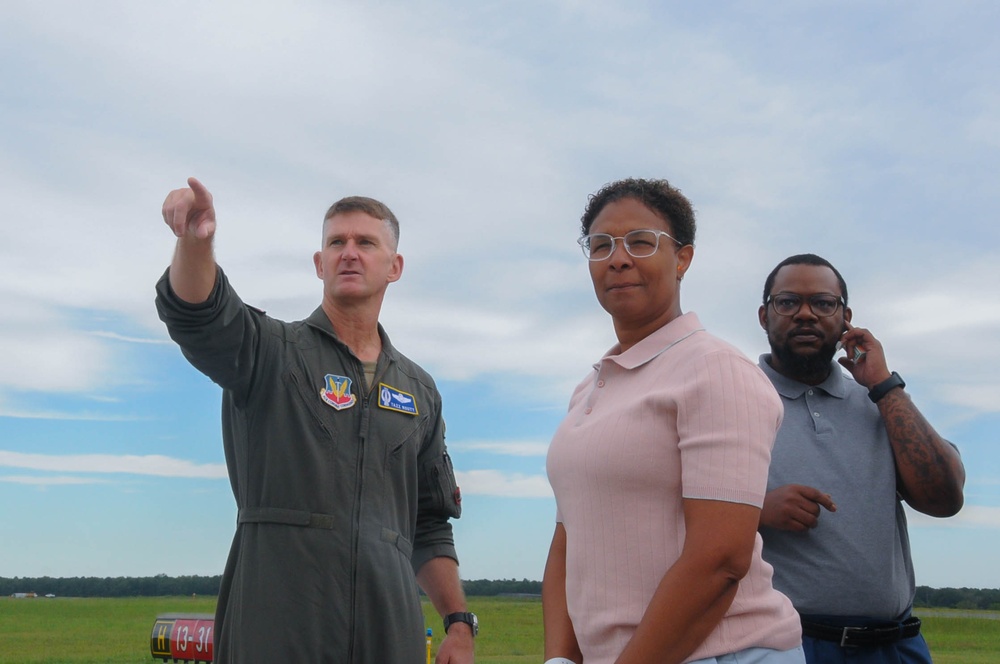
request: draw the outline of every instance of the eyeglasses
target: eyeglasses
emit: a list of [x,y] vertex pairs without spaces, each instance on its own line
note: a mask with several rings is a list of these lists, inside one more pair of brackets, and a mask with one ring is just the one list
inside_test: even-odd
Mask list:
[[804,296],[792,293],[778,293],[769,297],[767,301],[773,308],[776,313],[783,316],[793,316],[799,312],[804,301],[807,301],[812,312],[819,317],[827,317],[833,315],[842,306],[846,306],[842,298],[833,295],[819,294]]
[[584,236],[577,240],[585,256],[591,261],[600,261],[608,259],[614,253],[616,246],[616,241],[621,240],[627,253],[633,257],[638,258],[648,257],[657,252],[660,237],[665,236],[677,244],[682,244],[667,233],[662,231],[641,229],[629,232],[622,237],[615,237],[609,234],[599,233]]

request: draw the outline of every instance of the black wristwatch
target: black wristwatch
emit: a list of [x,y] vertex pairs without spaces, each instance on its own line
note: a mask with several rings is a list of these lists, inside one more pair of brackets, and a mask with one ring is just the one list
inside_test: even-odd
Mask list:
[[888,392],[897,387],[901,388],[905,387],[905,383],[898,373],[894,371],[892,371],[890,377],[874,386],[868,393],[870,399],[874,404],[881,400]]
[[444,617],[443,622],[446,635],[450,626],[456,622],[463,622],[469,625],[472,631],[472,636],[476,637],[479,631],[478,618],[473,612],[459,612],[452,613]]

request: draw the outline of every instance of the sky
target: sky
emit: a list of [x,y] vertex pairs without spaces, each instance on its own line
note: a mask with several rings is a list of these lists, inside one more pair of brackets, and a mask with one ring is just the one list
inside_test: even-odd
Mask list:
[[667,178],[693,201],[699,223],[694,262],[683,283],[682,307],[753,359],[768,349],[756,315],[766,274],[787,255],[813,251],[835,263],[848,282],[855,324],[871,329],[929,422],[961,449],[967,470],[966,507],[945,521],[908,513],[918,585],[1000,588],[996,551],[1000,546],[1000,296],[1000,41],[1000,5],[990,2],[636,2],[606,3],[583,0],[375,2],[222,0],[158,3],[45,1],[0,4],[0,433],[0,577],[221,574],[235,527],[236,508],[224,466],[219,419],[221,390],[187,364],[155,315],[153,287],[171,258],[174,241],[159,212],[165,195],[196,175],[216,197],[218,260],[245,301],[287,321],[306,317],[322,297],[312,264],[326,207],[347,194],[385,200],[400,220],[404,276],[389,288],[381,319],[395,346],[433,374],[443,395],[449,447],[464,496],[464,515],[454,524],[463,578],[541,578],[556,509],[545,475],[545,451],[575,386],[615,341],[610,319],[597,303],[577,238],[588,195],[623,177]]

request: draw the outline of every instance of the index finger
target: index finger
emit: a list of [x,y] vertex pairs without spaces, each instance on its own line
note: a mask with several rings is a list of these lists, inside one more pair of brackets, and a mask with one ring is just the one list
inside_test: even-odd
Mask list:
[[207,188],[195,177],[189,177],[187,181],[189,186],[195,195],[194,204],[194,208],[208,208],[212,206],[213,197]]
[[813,487],[808,487],[808,489],[802,492],[804,497],[815,502],[831,512],[835,512],[837,508],[830,494],[825,493]]
[[875,340],[875,335],[871,332],[870,328],[865,328],[859,327],[845,320],[844,325],[845,330],[844,335],[853,338],[855,337],[868,340]]

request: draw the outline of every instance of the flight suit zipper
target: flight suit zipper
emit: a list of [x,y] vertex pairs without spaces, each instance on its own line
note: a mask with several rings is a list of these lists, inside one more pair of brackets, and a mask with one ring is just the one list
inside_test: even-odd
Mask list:
[[358,575],[360,556],[360,538],[364,489],[364,473],[371,412],[370,403],[372,393],[377,391],[376,386],[389,364],[389,359],[379,368],[378,364],[370,387],[366,386],[364,380],[364,368],[360,361],[355,358],[353,379],[358,387],[358,392],[361,396],[359,403],[361,410],[361,421],[358,436],[359,451],[356,472],[357,479],[355,501],[353,512],[351,606],[351,638],[349,648],[349,660],[354,662],[354,653],[358,638],[356,631],[357,627]]

